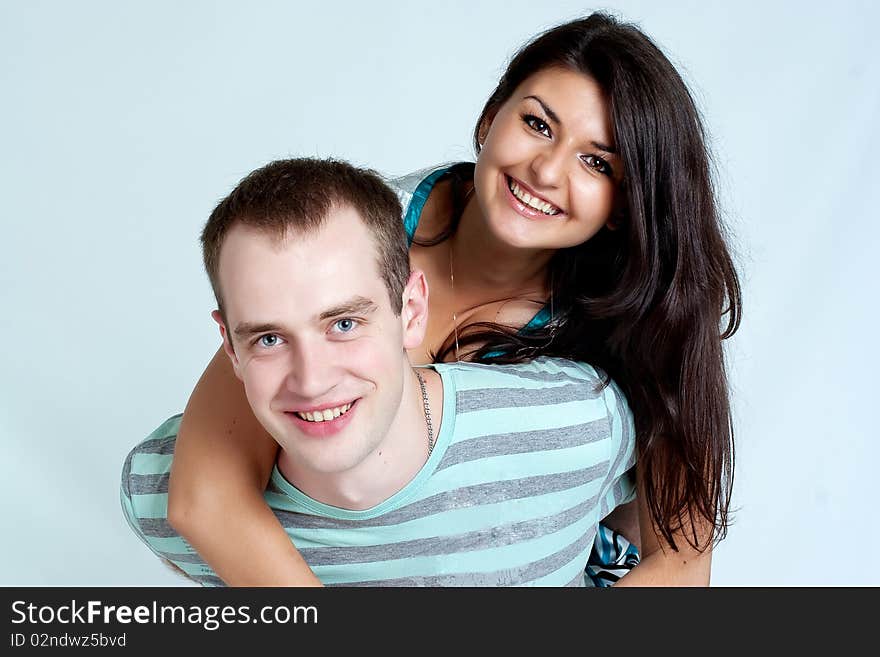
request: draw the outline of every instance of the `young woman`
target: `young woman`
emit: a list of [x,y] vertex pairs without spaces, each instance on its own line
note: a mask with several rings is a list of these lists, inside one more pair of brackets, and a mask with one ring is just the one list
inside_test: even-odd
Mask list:
[[[722,344],[738,327],[741,305],[738,280],[720,228],[701,120],[688,90],[670,62],[643,33],[600,13],[548,30],[518,52],[486,104],[475,128],[476,163],[445,166],[398,181],[414,266],[425,271],[430,285],[429,327],[424,347],[409,356],[414,363],[463,358],[506,363],[545,354],[567,356],[601,367],[624,388],[634,413],[639,444],[638,478],[642,560],[621,584],[708,584],[712,543],[726,534],[733,461],[733,443]],[[184,412],[170,485],[169,518],[226,582],[235,585],[317,584],[316,580],[261,497],[278,448],[255,419],[221,349],[209,365]]]

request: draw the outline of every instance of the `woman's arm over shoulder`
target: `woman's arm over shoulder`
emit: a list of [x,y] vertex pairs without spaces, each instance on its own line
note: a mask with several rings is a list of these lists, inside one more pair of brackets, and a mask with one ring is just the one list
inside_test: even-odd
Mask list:
[[[636,462],[636,480],[635,485],[637,512],[637,522],[630,522],[630,531],[638,529],[640,539],[637,543],[640,554],[640,563],[613,585],[618,586],[708,586],[711,566],[711,546],[701,553],[689,544],[686,537],[693,533],[689,524],[673,534],[678,550],[674,550],[663,541],[652,520],[642,479],[642,470]],[[637,451],[635,423],[626,396],[617,384],[611,380],[603,392],[611,426],[620,426],[620,431],[611,430],[613,437],[611,459],[620,474],[635,463]],[[696,527],[700,545],[706,545],[712,530],[710,523]],[[633,507],[629,504],[619,508]],[[630,482],[629,491],[633,488]]]
[[184,536],[225,582],[235,586],[319,585],[318,581],[297,551],[262,495],[275,462],[278,446],[254,417],[246,398],[242,384],[235,376],[227,356],[220,348],[195,387],[184,414],[177,440],[169,485],[168,518],[173,527]]
[[[673,534],[679,551],[675,551],[660,538],[651,519],[640,476],[636,475],[639,481],[637,500],[639,511],[639,523],[641,531],[641,559],[639,564],[617,582],[613,586],[709,586],[711,566],[711,545],[701,553],[688,543],[685,537],[686,528]],[[697,535],[701,543],[705,545],[712,531],[711,523],[706,522],[697,527]]]

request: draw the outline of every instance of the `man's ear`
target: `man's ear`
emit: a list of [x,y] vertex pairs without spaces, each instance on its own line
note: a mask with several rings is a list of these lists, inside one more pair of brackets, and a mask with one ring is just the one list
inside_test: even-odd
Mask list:
[[236,376],[240,379],[242,378],[239,369],[240,365],[231,342],[225,323],[219,310],[214,310],[211,314],[213,319],[217,322],[223,341],[223,347],[232,364]]
[[419,347],[423,342],[427,328],[428,308],[428,286],[424,273],[420,270],[412,270],[402,295],[401,321],[403,330],[403,347],[407,350]]

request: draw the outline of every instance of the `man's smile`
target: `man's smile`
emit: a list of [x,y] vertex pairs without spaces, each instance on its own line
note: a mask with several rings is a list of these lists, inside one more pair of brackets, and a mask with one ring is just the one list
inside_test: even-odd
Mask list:
[[296,415],[305,420],[311,422],[316,422],[329,421],[340,416],[345,414],[352,406],[354,402],[350,402],[339,406],[326,407],[312,411],[293,411]]

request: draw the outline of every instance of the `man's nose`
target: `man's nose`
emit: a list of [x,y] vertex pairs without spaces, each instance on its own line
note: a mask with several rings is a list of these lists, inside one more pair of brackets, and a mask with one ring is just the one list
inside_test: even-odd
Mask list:
[[291,351],[289,368],[286,380],[287,387],[291,392],[304,399],[318,399],[331,390],[336,386],[338,369],[327,349],[317,341],[313,342],[299,342]]

